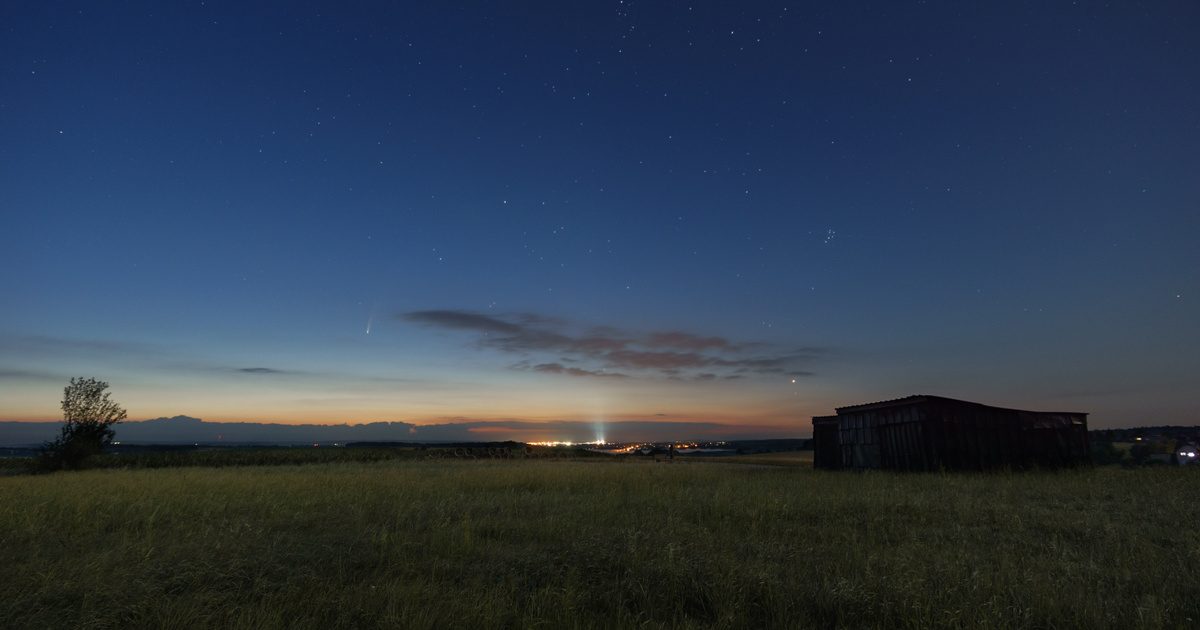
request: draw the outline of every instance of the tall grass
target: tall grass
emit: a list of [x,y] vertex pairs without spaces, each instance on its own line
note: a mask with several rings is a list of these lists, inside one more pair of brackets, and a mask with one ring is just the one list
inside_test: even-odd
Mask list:
[[1200,619],[1200,475],[1194,471],[1103,469],[1052,474],[924,475],[829,473],[791,467],[742,466],[695,462],[396,461],[264,467],[121,470],[0,478],[0,627],[446,627],[569,627],[658,626],[774,627],[1185,627]]
[[[404,459],[510,459],[605,457],[604,455],[577,448],[564,447],[456,446],[431,445],[419,447],[397,447],[393,446],[308,448],[302,447],[214,447],[131,450],[94,455],[82,461],[79,466],[86,469],[137,468],[260,466],[337,463],[362,463]],[[0,457],[0,476],[46,472],[37,457]]]

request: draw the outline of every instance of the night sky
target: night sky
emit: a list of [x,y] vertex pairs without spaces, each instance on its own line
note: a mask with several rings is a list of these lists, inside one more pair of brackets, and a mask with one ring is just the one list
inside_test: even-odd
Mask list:
[[3,3],[0,25],[0,420],[53,420],[66,379],[76,374],[106,379],[133,419],[185,414],[206,419],[289,422],[608,421],[699,421],[733,425],[724,435],[808,435],[809,417],[842,406],[922,392],[1021,408],[1091,412],[1091,427],[1200,423],[1200,6],[1194,3],[890,2],[802,3],[565,2],[324,6],[302,3]]

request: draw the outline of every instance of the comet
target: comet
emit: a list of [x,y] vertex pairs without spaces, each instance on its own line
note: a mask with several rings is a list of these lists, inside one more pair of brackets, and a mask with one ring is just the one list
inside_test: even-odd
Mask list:
[[366,335],[370,335],[374,317],[377,308],[377,304],[373,304],[366,324],[365,333]]

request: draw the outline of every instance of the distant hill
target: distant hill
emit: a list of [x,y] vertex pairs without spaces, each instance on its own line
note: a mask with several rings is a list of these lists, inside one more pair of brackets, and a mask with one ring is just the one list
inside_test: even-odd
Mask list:
[[[124,422],[116,426],[116,441],[138,444],[302,444],[338,442],[467,442],[561,440],[580,442],[596,440],[595,427],[592,423],[561,421],[541,423],[522,421],[480,421],[424,425],[401,422],[377,422],[361,424],[288,424],[253,422],[211,422],[180,414],[174,417]],[[715,439],[720,440],[774,438],[790,438],[807,428],[800,423],[795,427],[742,427],[716,423],[649,421],[608,422],[605,426],[606,437],[612,441],[663,441],[693,439]],[[0,446],[21,446],[38,445],[54,438],[62,425],[58,422],[11,422],[0,422]]]
[[[247,443],[300,444],[316,442],[353,441],[401,441],[414,439],[416,425],[400,422],[383,422],[355,425],[299,425],[247,422],[209,422],[193,417],[180,415],[175,417],[123,422],[117,425],[115,439],[121,442],[167,444],[192,443]],[[0,422],[0,445],[9,446],[40,444],[53,438],[62,426],[60,422]]]
[[0,446],[29,446],[42,444],[54,438],[58,433],[61,423],[55,422],[0,422]]

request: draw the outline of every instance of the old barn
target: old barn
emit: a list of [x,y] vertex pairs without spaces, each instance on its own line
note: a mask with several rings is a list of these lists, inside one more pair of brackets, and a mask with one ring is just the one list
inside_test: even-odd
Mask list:
[[1042,467],[1055,468],[1090,464],[1086,413],[1068,412],[1037,412],[996,407],[936,396],[916,395],[898,399],[836,408],[836,415],[813,417],[814,467],[825,469],[882,469],[920,471]]

